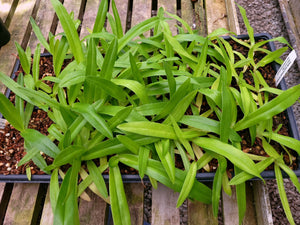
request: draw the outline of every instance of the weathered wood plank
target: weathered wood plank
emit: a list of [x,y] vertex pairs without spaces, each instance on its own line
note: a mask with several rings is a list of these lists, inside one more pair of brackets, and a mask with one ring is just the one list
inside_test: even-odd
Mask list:
[[48,188],[44,204],[41,218],[40,225],[44,225],[53,224],[53,215],[50,199],[50,191],[49,186]]
[[86,5],[85,12],[83,18],[81,30],[80,35],[81,38],[89,34],[88,29],[93,29],[94,24],[96,17],[98,11],[99,5],[101,1],[97,0],[87,0]]
[[[38,10],[36,19],[35,20],[43,35],[46,39],[48,38],[48,34],[49,34],[53,19],[54,19],[55,13],[51,3],[47,0],[41,0],[40,5]],[[32,51],[33,52],[39,42],[37,38],[34,33],[33,31],[32,33],[28,45],[29,45]],[[41,46],[41,52],[44,52],[44,48],[45,47]]]
[[153,189],[152,194],[152,220],[151,224],[156,225],[179,225],[180,223],[179,209],[177,208],[176,207],[177,200],[179,195],[179,193],[174,193],[174,191],[163,185],[159,183],[158,186],[157,190]]
[[[26,28],[27,26],[35,4],[35,0],[20,0],[16,9],[13,17],[9,27],[9,31],[11,34],[11,39],[9,43],[1,48],[0,53],[0,59],[1,57],[0,65],[0,71],[10,76],[12,72],[16,59],[16,55],[17,51],[15,47],[14,42],[22,43],[23,39],[26,34]],[[4,92],[4,88],[2,84],[0,87],[1,92]]]
[[[297,7],[293,5],[290,6],[288,0],[278,0],[279,3],[282,15],[283,18],[286,26],[288,35],[289,35],[290,42],[292,46],[296,51],[297,55],[300,56],[300,23],[296,22],[298,23],[297,28],[295,22],[295,18],[292,11],[291,6],[296,7],[295,10]],[[299,69],[300,67],[300,58],[299,56],[296,60],[298,67]],[[299,14],[299,10],[298,13],[298,19],[300,17]],[[293,11],[296,12],[297,14],[297,11]]]
[[[163,7],[165,11],[176,15],[177,13],[177,5],[176,0],[158,0],[158,8]],[[172,19],[171,21],[168,21],[170,28],[171,31],[173,35],[176,35],[177,33],[176,20]]]
[[226,7],[227,11],[227,20],[229,28],[229,30],[236,33],[236,34],[240,34],[240,30],[238,20],[236,9],[236,6],[234,0],[225,0]]
[[[132,14],[131,23],[131,27],[132,27],[151,17],[151,1],[147,0],[133,0]],[[150,36],[150,32],[146,32],[148,33],[146,35]]]
[[195,17],[196,29],[197,29],[199,34],[202,35],[203,35],[207,34],[206,17],[206,15],[204,7],[204,0],[198,0],[195,4]]
[[[124,34],[126,31],[127,18],[128,10],[128,4],[122,0],[115,0],[115,3],[118,11],[122,26],[123,32]],[[112,16],[113,15],[112,4],[110,4],[109,12]],[[111,32],[111,28],[108,22],[107,30],[110,32]]]
[[87,201],[80,199],[79,206],[79,210],[80,224],[85,225],[90,225],[105,224],[106,218],[106,210],[107,206],[106,202],[94,193],[88,189],[86,191],[89,196],[90,196],[91,200],[92,201]]
[[6,214],[4,220],[4,224],[9,225],[14,225],[12,224],[18,225],[31,224],[32,219],[34,211],[36,201],[38,194],[39,188],[39,184],[25,184],[15,183],[14,186],[8,206]]
[[299,0],[289,0],[289,4],[292,12],[296,27],[298,31],[299,36],[300,34],[300,4]]
[[13,2],[12,0],[1,0],[0,3],[0,18],[1,18],[3,22],[5,22],[8,15],[12,6]]
[[[237,204],[236,191],[234,187],[232,189],[232,196],[228,196],[226,193],[222,192],[222,207],[223,213],[224,225],[238,225],[239,223],[238,208]],[[248,184],[246,187],[246,201],[247,207],[245,215],[243,222],[243,225],[255,225],[257,224],[255,215],[255,211],[253,203],[253,195],[252,190]]]
[[191,202],[193,201],[188,200],[188,225],[217,225],[218,223],[218,219],[213,216],[212,207],[212,205],[203,204],[203,203],[197,201]]
[[144,192],[144,188],[142,184],[140,183],[126,183],[128,184],[124,184],[124,187],[129,207],[131,218],[131,223],[137,225],[143,225],[143,212]]
[[207,22],[207,33],[211,33],[213,31],[218,28],[224,28],[229,29],[229,27],[227,21],[227,14],[226,9],[225,0],[211,0],[209,1],[205,1],[205,5]]
[[262,181],[254,181],[253,184],[253,192],[256,212],[257,218],[257,224],[260,225],[273,225],[272,213],[271,208],[268,191],[266,186],[264,185]]
[[253,189],[249,182],[247,182],[246,185],[246,202],[247,206],[245,214],[245,217],[243,221],[243,225],[255,225],[257,224],[257,220],[255,208],[254,198],[253,193]]
[[190,26],[192,27],[194,22],[194,13],[193,4],[191,0],[181,0],[181,18],[186,21],[189,25]]
[[[78,19],[79,14],[81,5],[81,0],[64,0],[63,6],[67,9],[68,13],[74,12],[74,19]],[[59,21],[58,24],[56,31],[56,34],[58,34],[62,32],[63,32],[62,26],[61,25]]]

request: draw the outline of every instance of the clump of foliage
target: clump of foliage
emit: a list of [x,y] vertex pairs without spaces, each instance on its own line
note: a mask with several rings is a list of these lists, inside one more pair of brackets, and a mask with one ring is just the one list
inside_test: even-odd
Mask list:
[[[0,80],[16,94],[15,106],[0,93],[0,111],[11,124],[20,131],[25,143],[27,154],[19,164],[32,160],[42,170],[51,174],[50,193],[52,208],[55,216],[54,224],[79,224],[77,200],[88,187],[111,205],[113,217],[115,224],[130,224],[130,216],[119,166],[122,163],[139,171],[142,180],[146,174],[154,188],[159,182],[180,193],[177,204],[177,208],[188,198],[213,205],[213,213],[217,216],[221,189],[231,196],[231,185],[235,185],[238,201],[240,220],[244,217],[246,206],[245,182],[255,177],[262,179],[260,173],[273,163],[281,198],[289,221],[293,223],[283,186],[281,169],[287,173],[300,192],[300,185],[296,176],[289,166],[284,163],[283,158],[270,144],[271,140],[279,143],[285,149],[290,148],[300,154],[300,141],[293,138],[281,135],[272,129],[272,118],[295,103],[300,95],[299,84],[285,91],[268,86],[258,69],[274,61],[281,63],[280,55],[289,47],[282,48],[272,52],[262,47],[266,43],[274,40],[287,44],[283,37],[256,43],[253,31],[247,19],[244,9],[240,7],[249,35],[249,42],[242,41],[233,36],[230,38],[250,50],[246,56],[234,50],[227,40],[223,39],[221,35],[232,33],[224,29],[219,29],[204,37],[197,34],[181,19],[160,9],[157,15],[137,25],[124,34],[114,1],[112,1],[113,16],[107,13],[108,1],[101,1],[93,30],[89,35],[80,40],[77,31],[79,22],[74,20],[58,0],[50,0],[65,31],[57,36],[50,34],[49,42],[44,38],[34,20],[31,20],[32,27],[41,44],[53,55],[54,76],[39,77],[40,44],[36,49],[31,67],[31,49],[24,50],[16,44],[25,75],[20,74],[17,82],[0,72]],[[49,135],[45,136],[35,130],[26,128],[34,106],[46,111],[54,123],[48,130]],[[249,131],[253,143],[257,137],[261,140],[268,157],[251,155],[241,150],[241,138],[238,132],[245,129]],[[209,171],[208,163],[215,158],[219,163],[214,178],[212,189],[195,179],[197,171],[203,168]],[[173,37],[167,22],[170,18],[178,20],[183,27],[178,27],[179,33]],[[248,84],[243,77],[245,70],[251,70],[253,78],[253,85]],[[229,162],[233,163],[235,176],[230,180],[227,172]],[[175,167],[175,155],[179,155],[185,167],[180,169]],[[48,166],[40,152],[52,157],[55,161]],[[109,168],[109,192],[102,173]],[[254,61],[254,54],[263,51],[266,55],[259,61]],[[62,70],[63,60],[72,57],[73,61]],[[113,33],[107,32],[104,27],[107,18]],[[59,169],[66,164],[71,166],[65,173]],[[153,36],[146,37],[143,34],[152,30]],[[52,88],[43,82],[48,81],[54,83]],[[61,186],[58,180],[59,174],[63,179]],[[238,87],[231,87],[234,81]],[[277,96],[271,100],[270,95]],[[205,102],[206,109],[202,110]]]

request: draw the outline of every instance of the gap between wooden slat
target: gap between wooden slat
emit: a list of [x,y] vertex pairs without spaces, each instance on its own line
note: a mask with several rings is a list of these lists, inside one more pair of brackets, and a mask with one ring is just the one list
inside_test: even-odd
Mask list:
[[3,220],[5,216],[6,211],[12,191],[13,187],[13,184],[11,183],[0,183],[0,224],[3,224]]

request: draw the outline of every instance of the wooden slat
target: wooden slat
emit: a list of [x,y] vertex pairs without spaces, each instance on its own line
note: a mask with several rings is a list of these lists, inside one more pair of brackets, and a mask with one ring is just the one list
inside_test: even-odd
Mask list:
[[292,12],[295,24],[298,31],[299,36],[300,34],[300,4],[299,0],[289,0],[289,4]]
[[99,5],[101,1],[97,0],[87,0],[86,4],[85,11],[83,18],[81,30],[80,36],[81,38],[89,34],[88,30],[86,29],[88,28],[92,30],[93,30],[93,28],[96,17],[98,11]]
[[[126,31],[127,16],[128,10],[128,4],[127,4],[122,0],[115,0],[115,2],[120,18],[122,26],[123,32],[124,34]],[[109,12],[113,15],[112,6],[112,4],[110,4]],[[110,33],[111,31],[111,29],[109,23],[108,24],[107,29]]]
[[181,18],[185,21],[192,27],[194,22],[194,13],[193,4],[191,0],[181,0]]
[[219,28],[224,28],[229,29],[229,27],[227,23],[227,14],[226,9],[225,0],[211,0],[209,1],[205,1],[205,5],[207,20],[207,32],[210,33],[216,29]]
[[[67,9],[68,13],[74,12],[74,19],[77,19],[78,18],[81,5],[81,0],[64,0],[63,6]],[[61,25],[59,21],[58,26],[56,32],[56,34],[63,32],[62,26]]]
[[14,186],[8,206],[5,218],[4,219],[4,224],[9,224],[9,225],[13,224],[18,225],[31,224],[31,223],[33,216],[36,201],[38,194],[39,188],[39,184],[24,184],[16,183],[18,184],[14,184]]
[[[235,188],[233,186],[232,191],[232,196],[228,196],[226,193],[222,192],[222,207],[223,213],[224,225],[238,225],[239,223],[238,208]],[[253,197],[253,191],[251,187],[247,183],[246,190],[246,207],[247,205],[245,216],[243,221],[243,225],[256,225],[257,223],[254,206]]]
[[[51,3],[47,0],[41,0],[40,5],[38,10],[36,19],[35,20],[43,35],[47,40],[48,36],[55,14],[54,10]],[[33,32],[32,33],[28,45],[29,45],[33,53],[36,46],[39,42],[37,38]],[[44,48],[45,47],[41,46],[41,52],[44,52]]]
[[240,32],[238,20],[236,9],[236,6],[234,0],[225,0],[226,7],[227,11],[227,20],[229,28],[229,30],[236,33],[236,34],[240,34]]
[[254,181],[253,184],[253,191],[255,204],[256,208],[257,222],[258,225],[273,225],[272,213],[271,208],[268,191],[266,186],[264,185],[262,181]]
[[180,223],[179,209],[177,208],[176,207],[177,200],[179,195],[178,193],[174,193],[174,191],[163,185],[159,183],[158,186],[157,190],[153,189],[152,190],[152,220],[151,224],[156,225],[179,225]]
[[[282,16],[284,20],[292,47],[296,50],[298,56],[296,60],[299,69],[300,67],[300,24],[300,20],[299,11],[297,14],[297,11],[291,11],[299,8],[299,3],[297,7],[294,2],[299,2],[298,0],[289,2],[288,0],[279,0],[280,9],[281,9]],[[293,15],[295,14],[299,15],[296,17]]]
[[[0,71],[10,76],[12,72],[16,59],[16,54],[17,52],[14,43],[15,42],[21,43],[22,42],[26,32],[26,28],[27,26],[35,4],[35,0],[20,0],[16,9],[13,17],[9,27],[9,31],[11,34],[11,39],[9,43],[1,48],[0,53],[0,59],[1,57],[0,65]],[[3,92],[5,88],[4,88],[3,85],[0,86],[1,92]]]
[[[163,7],[165,11],[176,15],[177,13],[177,5],[176,0],[158,0],[158,8]],[[173,35],[176,35],[177,33],[177,29],[175,25],[176,25],[176,20],[172,19],[171,21],[168,21],[170,28],[171,31]]]
[[143,212],[144,192],[144,188],[142,184],[140,183],[126,183],[128,184],[124,184],[124,187],[129,207],[131,218],[131,223],[137,225],[143,225]]
[[79,208],[80,225],[90,225],[105,224],[106,216],[106,211],[107,205],[105,201],[88,189],[87,191],[86,189],[87,194],[91,197],[91,201],[87,201],[80,199]]
[[50,191],[49,186],[48,188],[44,204],[41,218],[40,225],[44,225],[53,224],[53,215],[50,199]]
[[212,205],[203,204],[203,203],[197,201],[191,202],[193,201],[188,200],[188,225],[217,225],[218,223],[218,219],[213,216],[212,207]]
[[[151,17],[151,1],[147,0],[133,0],[132,14],[131,23],[131,27],[132,27]],[[148,32],[144,35],[149,36],[150,34],[150,32]]]
[[5,22],[8,15],[12,6],[13,1],[11,0],[1,0],[0,3],[0,18],[1,18],[3,22]]
[[196,24],[196,28],[198,31],[200,35],[205,35],[207,33],[206,20],[206,16],[204,6],[204,0],[198,0],[195,4],[195,10]]

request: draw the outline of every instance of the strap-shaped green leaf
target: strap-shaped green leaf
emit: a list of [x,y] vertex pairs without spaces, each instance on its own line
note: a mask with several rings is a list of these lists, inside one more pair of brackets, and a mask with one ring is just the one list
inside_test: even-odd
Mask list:
[[68,13],[64,6],[57,0],[51,0],[51,2],[56,13],[62,26],[67,39],[71,50],[75,58],[75,59],[78,63],[83,62],[84,58],[83,52],[80,40],[74,23],[71,17]]
[[[251,179],[255,176],[248,173],[244,171],[237,174],[233,177],[229,183],[231,185],[238,185],[243,183]],[[257,169],[259,172],[260,173],[262,172],[275,161],[275,159],[271,157],[267,157],[266,159],[260,162],[255,165]]]
[[231,145],[227,144],[216,139],[208,138],[204,137],[194,138],[193,142],[199,146],[221,155],[225,157],[238,167],[246,172],[258,177],[261,178],[261,176],[258,170],[255,166],[255,164],[245,153]]
[[113,79],[112,82],[118,85],[123,86],[133,91],[138,97],[143,104],[145,104],[149,103],[148,94],[146,90],[145,86],[138,82],[134,80],[118,79]]
[[[206,132],[212,132],[218,134],[219,134],[220,128],[220,122],[215,120],[214,120],[201,116],[184,115],[179,121],[179,122],[189,126],[197,128]],[[232,129],[230,129],[229,132],[229,137],[231,141],[235,142],[239,142],[241,141],[241,137],[239,136],[237,132],[236,132]]]
[[17,49],[20,61],[20,62],[25,73],[26,74],[30,74],[31,63],[30,59],[29,61],[25,52],[22,47],[21,47],[19,43],[15,42],[15,45]]
[[24,130],[24,122],[20,113],[14,105],[8,100],[6,96],[1,93],[0,94],[0,111],[6,120],[14,127],[18,130],[20,131]]
[[[161,162],[152,159],[148,159],[148,165],[145,174],[151,177],[170,188],[179,193],[182,188],[184,180],[187,172],[179,169],[175,168],[175,181],[176,182],[172,183]],[[197,181],[195,181],[191,191],[189,194],[189,198],[208,204],[212,203],[211,202],[211,190],[205,185]],[[120,154],[118,157],[121,162],[133,168],[138,169],[138,156],[130,154]]]
[[101,115],[96,113],[95,108],[90,105],[85,104],[81,103],[76,103],[72,109],[77,112],[81,114],[84,118],[86,120],[101,133],[107,137],[112,138],[113,138],[113,136],[112,132],[107,123],[102,117]]
[[[114,138],[104,141],[103,141],[93,146],[86,151],[82,157],[82,160],[89,160],[97,158],[100,158],[105,156],[112,155],[128,151],[128,148],[123,144],[116,138]],[[131,139],[135,142],[140,145],[145,145],[150,144],[158,140],[157,138],[151,137],[147,137],[136,135],[130,135],[129,138]]]
[[300,96],[300,84],[299,84],[285,91],[278,96],[274,99],[268,102],[261,107],[255,111],[250,113],[237,123],[233,128],[237,131],[245,129],[257,124],[262,121],[264,121],[271,118],[276,115],[285,110],[296,102]]
[[118,42],[116,38],[114,39],[113,39],[108,48],[105,55],[104,60],[102,67],[100,76],[105,79],[109,80],[112,79],[112,75],[114,67],[115,62],[117,58],[117,56]]
[[114,221],[115,224],[126,225],[130,225],[131,223],[130,214],[128,204],[127,202],[125,193],[122,179],[120,171],[118,166],[113,166],[115,167],[110,167],[109,180],[110,199],[111,201],[111,208]]
[[187,79],[177,90],[174,94],[172,98],[168,101],[166,105],[162,110],[160,114],[156,116],[153,120],[156,121],[161,119],[165,117],[171,113],[176,106],[176,104],[177,106],[182,99],[184,95],[185,97],[190,89],[190,79]]
[[[247,204],[246,197],[246,184],[244,181],[243,183],[236,185],[236,195],[238,207],[239,220],[239,224],[241,225],[243,221],[246,211]],[[242,171],[238,168],[236,167],[234,168],[235,174],[238,174]]]
[[43,35],[40,29],[37,25],[35,21],[31,16],[30,18],[30,22],[32,26],[32,28],[36,36],[40,42],[47,50],[49,52],[52,54],[53,54],[48,43],[47,43],[46,39]]
[[106,15],[108,10],[108,1],[106,0],[102,0],[100,4],[98,9],[97,14],[94,25],[93,29],[93,33],[97,33],[102,31],[106,19]]
[[255,44],[254,33],[253,29],[250,24],[246,14],[246,10],[241,6],[237,4],[238,7],[242,16],[243,20],[244,23],[247,29],[248,34],[250,39],[251,46],[253,46]]
[[113,82],[109,80],[102,78],[98,76],[89,76],[85,78],[87,79],[86,80],[89,85],[89,87],[93,87],[95,91],[97,86],[97,88],[100,88],[96,91],[100,91],[102,90],[110,96],[119,100],[124,103],[126,94],[121,87],[120,87]]
[[278,188],[278,190],[282,205],[285,213],[288,220],[291,225],[295,225],[295,224],[288,201],[286,193],[284,187],[283,177],[279,166],[275,163],[274,168],[276,180]]
[[170,153],[170,151],[165,151],[163,148],[163,141],[161,141],[155,143],[155,148],[158,155],[165,170],[166,171],[171,182],[174,183],[175,181],[175,162]]
[[139,151],[141,147],[140,145],[127,136],[125,135],[118,135],[117,138],[120,142],[132,152],[137,155],[139,154]]
[[264,136],[273,140],[281,144],[294,150],[300,155],[300,141],[294,138],[287,136],[281,135],[277,133],[272,132],[270,133],[264,132],[263,135]]
[[23,137],[27,144],[31,146],[32,148],[36,148],[48,155],[54,158],[60,153],[60,151],[56,145],[46,136],[35,130],[31,129],[26,129],[21,132],[21,136]]
[[88,170],[93,181],[99,191],[104,198],[107,198],[108,196],[108,194],[105,182],[102,175],[100,171],[97,167],[93,161],[89,160],[90,161],[87,161]]
[[134,38],[145,32],[150,30],[159,23],[160,19],[157,17],[152,17],[149,19],[145,20],[131,28],[118,42],[118,52],[120,52],[128,43],[130,41]]
[[181,206],[185,200],[189,195],[190,192],[193,187],[195,180],[197,169],[197,165],[195,161],[190,165],[190,168],[187,173],[181,190],[178,198],[176,206],[177,208]]
[[119,39],[123,37],[123,30],[120,17],[118,11],[114,0],[112,0],[111,5],[115,21],[117,30],[117,36]]
[[177,139],[177,137],[172,127],[172,126],[167,125],[158,123],[150,122],[130,122],[128,123],[121,124],[116,128],[118,128],[125,131],[148,136],[156,137],[173,139]]
[[86,150],[84,147],[80,146],[75,146],[71,145],[63,150],[58,154],[57,155],[54,160],[53,163],[46,168],[47,170],[51,170],[60,166],[65,165],[69,163],[71,164],[74,158],[80,158],[80,157]]
[[144,177],[147,166],[149,156],[150,152],[150,149],[146,147],[142,146],[141,146],[139,150],[139,174],[142,180]]

